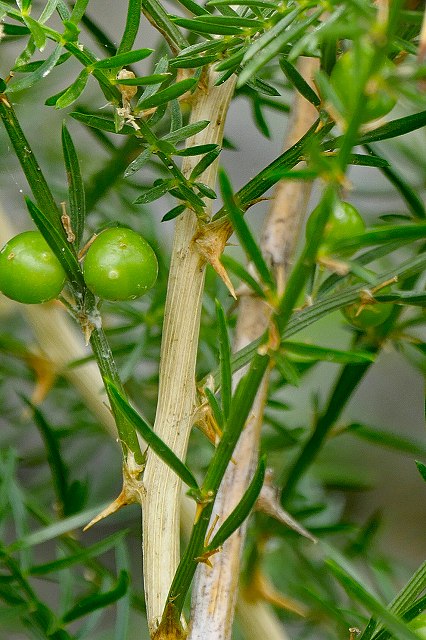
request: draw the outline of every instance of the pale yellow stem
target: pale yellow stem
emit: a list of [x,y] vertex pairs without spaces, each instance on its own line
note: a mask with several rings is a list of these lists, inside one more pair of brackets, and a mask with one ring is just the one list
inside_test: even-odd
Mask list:
[[[205,265],[192,240],[197,228],[196,216],[188,209],[177,219],[168,285],[163,330],[160,365],[159,397],[154,428],[157,433],[180,458],[184,460],[195,409],[195,371],[202,297],[204,283]],[[149,453],[144,476],[146,498],[143,505],[143,547],[145,587],[149,630],[152,636],[159,624],[167,599],[168,592],[179,560],[179,525],[180,479],[154,454]],[[211,143],[221,144],[226,113],[234,90],[235,80],[231,79],[219,87],[214,87],[215,75],[211,70],[194,98],[190,122],[209,120],[211,125],[188,141],[188,145]],[[213,189],[216,183],[217,167],[215,162],[198,178]],[[187,157],[183,166],[183,173],[188,176],[198,159]]]

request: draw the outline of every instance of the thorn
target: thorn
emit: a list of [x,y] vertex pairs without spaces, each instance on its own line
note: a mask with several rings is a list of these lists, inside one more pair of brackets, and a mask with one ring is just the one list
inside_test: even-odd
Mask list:
[[319,541],[312,534],[299,523],[286,511],[281,507],[279,491],[272,483],[272,471],[268,469],[265,477],[265,481],[258,499],[255,506],[256,509],[272,517],[281,523],[285,525],[314,543]]
[[144,495],[144,488],[140,479],[144,466],[137,463],[132,452],[129,452],[123,464],[123,487],[118,497],[109,505],[96,516],[84,527],[83,531],[86,531],[101,520],[116,512],[126,505],[137,503],[142,504],[142,500]]
[[200,518],[205,505],[203,503],[197,502],[193,525],[195,526],[198,522]]
[[[101,520],[116,512],[128,504],[130,504],[126,499],[124,494],[124,490],[122,490],[118,497],[109,505],[96,516],[83,528],[83,532],[85,532]],[[131,501],[136,503],[136,500]]]
[[195,557],[195,561],[205,564],[210,568],[214,568],[209,558],[219,552],[221,548],[216,549],[209,551],[207,551],[203,554],[201,556]]
[[33,354],[29,354],[25,358],[29,366],[34,370],[36,377],[36,382],[31,397],[32,404],[39,405],[44,400],[54,384],[57,376],[57,374],[53,365],[49,360],[39,355]]
[[236,293],[231,281],[225,268],[220,261],[220,257],[223,252],[228,240],[232,234],[232,226],[228,220],[219,220],[219,221],[205,225],[198,230],[193,240],[199,253],[206,262],[211,265],[218,275],[222,280],[233,298],[237,299]]
[[279,592],[266,577],[259,568],[255,568],[254,572],[249,584],[245,590],[245,598],[249,601],[263,600],[279,608],[296,614],[302,617],[306,617],[308,613],[306,606],[290,597]]
[[319,264],[334,273],[341,276],[346,276],[350,271],[350,267],[345,261],[337,260],[329,256],[322,256],[318,261]]
[[208,547],[215,527],[220,518],[218,514],[216,514],[213,522],[208,530],[205,542],[205,546]]

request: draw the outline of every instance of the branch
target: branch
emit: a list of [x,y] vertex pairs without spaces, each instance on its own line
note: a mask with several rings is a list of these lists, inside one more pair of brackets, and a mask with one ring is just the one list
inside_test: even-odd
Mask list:
[[[188,209],[177,219],[167,293],[161,350],[159,396],[154,428],[156,432],[181,459],[185,458],[187,444],[193,421],[193,416],[196,405],[195,371],[205,266],[192,240],[197,228],[196,216]],[[155,632],[162,616],[170,587],[179,559],[179,508],[180,482],[177,476],[154,454],[150,452],[144,474],[146,497],[143,507],[143,543],[144,573],[149,629],[152,636]],[[194,98],[190,122],[208,120],[212,123],[204,130],[188,141],[188,146],[210,143],[221,144],[226,113],[234,90],[235,81],[231,79],[219,87],[214,86],[215,75],[211,70]],[[213,189],[216,183],[217,163],[212,163],[199,179]],[[183,165],[183,173],[188,177],[196,162],[193,157],[187,157]]]
[[[198,569],[193,594],[190,640],[229,640],[231,636],[240,567],[241,552],[245,536],[245,525],[228,539],[221,552],[212,559],[213,569],[201,564]],[[262,252],[273,267],[280,292],[284,289],[287,268],[299,234],[312,186],[309,181],[281,181],[276,188],[274,202],[265,222],[261,243]],[[213,514],[215,518],[219,515],[221,522],[227,517],[246,491],[257,464],[259,442],[269,377],[267,371],[253,406],[252,414],[241,436],[233,456],[234,461],[229,465],[216,500]],[[263,334],[269,323],[271,311],[263,301],[250,295],[243,295],[240,300],[234,349],[238,350]],[[296,92],[293,109],[293,116],[286,142],[287,147],[292,146],[312,125],[317,115],[315,108]],[[306,78],[311,78],[317,63],[309,58],[301,62],[301,73]],[[277,636],[278,623],[269,622],[275,630],[274,638],[285,640],[284,632]],[[258,614],[265,615],[265,608],[259,605]],[[247,612],[249,605],[242,604],[243,609]],[[261,636],[268,637],[262,629]]]

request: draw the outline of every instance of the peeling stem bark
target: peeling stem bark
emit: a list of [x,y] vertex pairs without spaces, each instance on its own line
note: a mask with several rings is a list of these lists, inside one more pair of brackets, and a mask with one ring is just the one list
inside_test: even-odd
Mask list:
[[[191,624],[189,640],[229,640],[231,636],[240,570],[240,558],[245,535],[244,525],[227,540],[221,552],[212,558],[213,569],[203,564],[198,568],[193,592]],[[284,291],[287,269],[295,247],[311,191],[311,183],[307,181],[280,181],[275,191],[273,204],[266,219],[261,240],[262,252],[275,273],[280,294]],[[220,516],[219,524],[225,520],[244,494],[255,470],[258,458],[258,448],[269,377],[267,371],[253,406],[252,413],[236,447],[233,458],[236,462],[229,465],[216,499],[213,517]],[[261,335],[268,326],[271,312],[263,301],[250,295],[243,295],[240,300],[234,349],[238,350]],[[300,94],[296,93],[293,108],[293,115],[286,141],[287,148],[300,138],[316,120],[317,112]],[[299,70],[306,79],[311,79],[317,64],[313,59],[302,59]],[[270,638],[285,640],[287,637],[283,630],[279,636],[280,625],[268,617],[269,622],[275,633]],[[264,604],[257,612],[265,615],[266,610]],[[261,629],[256,637],[265,636],[265,631]],[[251,605],[241,605],[246,613]]]
[[[159,395],[154,430],[180,458],[184,460],[195,409],[195,371],[205,266],[192,240],[197,228],[197,221],[193,211],[186,210],[177,220],[170,269],[161,347]],[[145,590],[147,603],[148,624],[151,636],[156,632],[166,603],[168,593],[179,559],[179,512],[181,483],[176,474],[155,455],[149,452],[144,477],[146,496],[143,506],[143,547]],[[225,118],[234,89],[235,79],[230,79],[218,88],[214,86],[215,75],[211,70],[194,98],[190,121],[210,120],[210,125],[188,141],[188,145],[212,143],[222,144]],[[198,179],[212,188],[216,187],[217,163],[214,163]],[[198,160],[187,157],[182,168],[183,172],[187,177]],[[209,215],[209,200],[206,209]]]

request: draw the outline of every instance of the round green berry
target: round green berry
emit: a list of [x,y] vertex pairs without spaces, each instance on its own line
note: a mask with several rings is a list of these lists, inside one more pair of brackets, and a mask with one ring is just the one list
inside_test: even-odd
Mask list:
[[[349,50],[341,55],[337,61],[331,73],[330,80],[332,86],[342,106],[343,111],[342,115],[347,118],[351,117],[355,110],[358,98],[358,84],[363,70],[359,68],[359,64],[353,50]],[[370,79],[370,84],[374,86],[371,92],[368,91],[368,84],[366,99],[364,103],[363,118],[363,122],[368,122],[382,117],[391,111],[396,104],[396,100],[390,93],[382,78],[380,70]],[[367,48],[362,60],[365,65],[369,64],[373,51]],[[381,69],[392,71],[393,64],[387,59]]]
[[60,263],[42,235],[39,231],[26,231],[9,240],[0,252],[0,291],[9,298],[22,303],[37,304],[49,301],[57,297],[65,284],[66,275]]
[[[361,302],[349,305],[341,310],[344,317],[354,328],[365,329],[376,327],[382,324],[388,319],[392,312],[393,308],[393,303],[387,303],[373,302],[366,304]],[[388,286],[380,290],[380,293],[387,293],[391,290]]]
[[[354,249],[339,250],[338,245],[339,241],[346,240],[365,231],[365,224],[363,219],[355,207],[346,202],[338,202],[330,214],[323,232],[323,240],[318,249],[317,254],[318,258],[322,258],[331,255],[338,255],[347,256],[352,254]],[[319,210],[317,207],[311,214],[307,222],[306,229],[306,238],[309,242],[314,234]]]
[[158,272],[158,263],[154,251],[145,239],[137,233],[127,228],[115,227],[106,230],[99,234],[90,246],[84,260],[84,276],[87,287],[100,298],[113,301],[135,299],[145,294],[155,283]]

